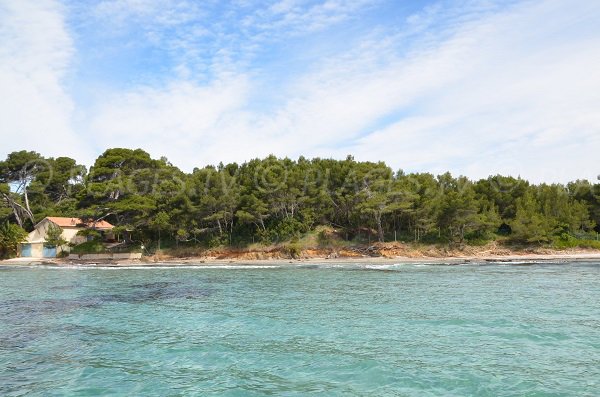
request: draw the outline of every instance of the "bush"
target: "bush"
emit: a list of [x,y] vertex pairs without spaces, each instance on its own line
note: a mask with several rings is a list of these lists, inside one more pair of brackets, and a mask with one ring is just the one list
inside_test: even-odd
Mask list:
[[177,248],[172,248],[167,251],[168,255],[179,258],[192,257],[202,256],[205,250],[201,247],[195,246],[189,246],[185,247],[181,246]]
[[473,232],[465,236],[466,244],[473,246],[483,246],[495,239],[495,235],[490,232]]
[[0,226],[0,258],[6,258],[16,256],[19,244],[27,238],[27,233],[22,228],[17,225],[6,222]]
[[228,245],[229,239],[228,240],[228,235],[222,234],[224,235],[215,235],[211,237],[208,241],[208,247],[210,248],[214,248],[226,245]]
[[483,238],[479,237],[481,238],[473,238],[466,241],[468,245],[473,246],[484,246],[486,245],[491,241],[494,239],[489,239]]
[[317,240],[319,245],[322,246],[327,246],[331,243],[331,239],[329,234],[327,230],[323,229],[317,233]]
[[292,258],[295,259],[299,257],[300,257],[302,251],[302,247],[299,242],[295,241],[297,242],[291,242],[284,247],[284,251]]
[[293,218],[285,218],[276,225],[274,229],[269,230],[269,241],[284,241],[293,238],[297,238],[304,233],[309,231],[309,227],[298,220]]
[[563,233],[560,237],[554,238],[551,245],[555,248],[560,249],[577,248],[581,248],[600,249],[600,241],[587,239],[579,239],[567,233]]
[[71,253],[78,254],[90,254],[103,253],[107,252],[104,246],[101,242],[96,240],[85,242],[76,246],[72,248]]
[[77,232],[77,235],[80,236],[86,237],[87,240],[101,240],[102,236],[102,235],[98,230],[92,229],[84,229]]

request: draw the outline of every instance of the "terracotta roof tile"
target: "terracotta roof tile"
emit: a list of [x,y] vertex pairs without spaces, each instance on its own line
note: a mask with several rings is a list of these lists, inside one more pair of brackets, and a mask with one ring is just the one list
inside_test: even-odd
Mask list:
[[[79,218],[57,217],[47,217],[44,219],[47,219],[60,227],[84,227],[84,222]],[[113,225],[104,220],[96,222],[95,227],[98,229],[112,229]],[[89,222],[86,226],[89,227],[93,227],[93,222]]]

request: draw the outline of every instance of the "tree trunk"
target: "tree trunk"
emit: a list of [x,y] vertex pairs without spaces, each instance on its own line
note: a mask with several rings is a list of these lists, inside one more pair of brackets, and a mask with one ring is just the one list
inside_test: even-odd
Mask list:
[[375,220],[376,220],[378,236],[379,242],[384,242],[384,234],[382,226],[381,215],[379,213],[375,215]]
[[[32,214],[29,203],[28,195],[27,191],[27,187],[26,186],[23,190],[24,194],[25,204],[25,206],[29,214]],[[33,216],[32,218],[32,222],[34,222],[33,220]]]
[[32,212],[21,205],[14,200],[8,195],[3,193],[3,196],[8,205],[12,210],[16,220],[20,227],[23,227],[24,216],[25,217],[29,218],[34,225],[35,221]]

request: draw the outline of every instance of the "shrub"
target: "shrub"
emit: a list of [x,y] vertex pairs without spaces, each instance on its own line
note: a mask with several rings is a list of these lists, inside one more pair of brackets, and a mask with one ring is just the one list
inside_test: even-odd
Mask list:
[[317,234],[317,238],[318,244],[322,246],[326,246],[330,244],[331,243],[331,239],[327,231],[328,230],[322,229]]
[[294,218],[285,218],[277,224],[275,228],[269,231],[270,233],[270,241],[284,241],[293,238],[298,238],[302,234],[308,232],[309,229],[307,225]]
[[222,234],[224,235],[215,235],[211,237],[208,241],[208,247],[210,248],[214,248],[229,244],[228,243],[228,235]]
[[100,240],[102,237],[101,233],[97,230],[93,229],[84,229],[77,232],[77,235],[80,236],[86,237],[86,239],[91,240]]
[[284,250],[291,258],[295,259],[299,257],[300,257],[302,250],[302,246],[297,242],[291,242],[285,246]]
[[18,244],[25,240],[27,237],[27,233],[22,228],[17,225],[6,222],[0,226],[0,258],[12,257],[16,255],[18,248]]
[[104,246],[101,242],[96,240],[85,242],[74,247],[70,252],[77,254],[86,254],[105,253],[106,251]]
[[560,237],[554,238],[552,242],[552,247],[559,249],[577,248],[581,248],[600,249],[600,241],[587,239],[578,239],[570,234],[563,233]]

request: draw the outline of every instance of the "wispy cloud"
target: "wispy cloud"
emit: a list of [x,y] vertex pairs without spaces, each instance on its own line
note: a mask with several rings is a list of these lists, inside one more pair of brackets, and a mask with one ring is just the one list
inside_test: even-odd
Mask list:
[[[76,12],[81,23],[92,27],[86,34],[98,35],[124,48],[144,48],[166,54],[177,77],[200,79],[212,78],[223,70],[239,72],[257,60],[258,55],[272,52],[274,43],[280,45],[291,38],[304,37],[309,34],[334,28],[337,24],[360,17],[361,13],[381,0],[327,0],[323,1],[283,0],[252,2],[234,2],[179,0],[175,1],[155,0],[103,0],[90,7],[74,2],[71,7]],[[106,27],[97,31],[96,26]]]
[[268,32],[278,31],[283,32],[287,35],[309,32],[326,28],[345,20],[359,17],[358,13],[367,7],[375,4],[377,0],[327,0],[323,2],[315,2],[295,0],[279,0],[245,17],[242,23],[244,27],[257,31]]
[[[398,166],[415,170],[424,169],[440,172],[450,168],[474,177],[496,172],[519,174],[537,180],[565,180],[576,177],[595,178],[599,171],[592,152],[600,149],[598,134],[600,119],[594,110],[599,104],[600,77],[590,71],[600,68],[600,35],[593,22],[600,14],[600,6],[593,4],[547,1],[519,5],[507,11],[458,25],[455,35],[439,44],[429,58],[432,75],[444,74],[447,81],[438,81],[428,88],[417,90],[422,99],[409,98],[412,108],[407,116],[357,141],[353,149],[369,158],[385,157]],[[420,54],[405,60],[425,71],[428,64]],[[421,71],[413,76],[411,85],[432,79]]]

